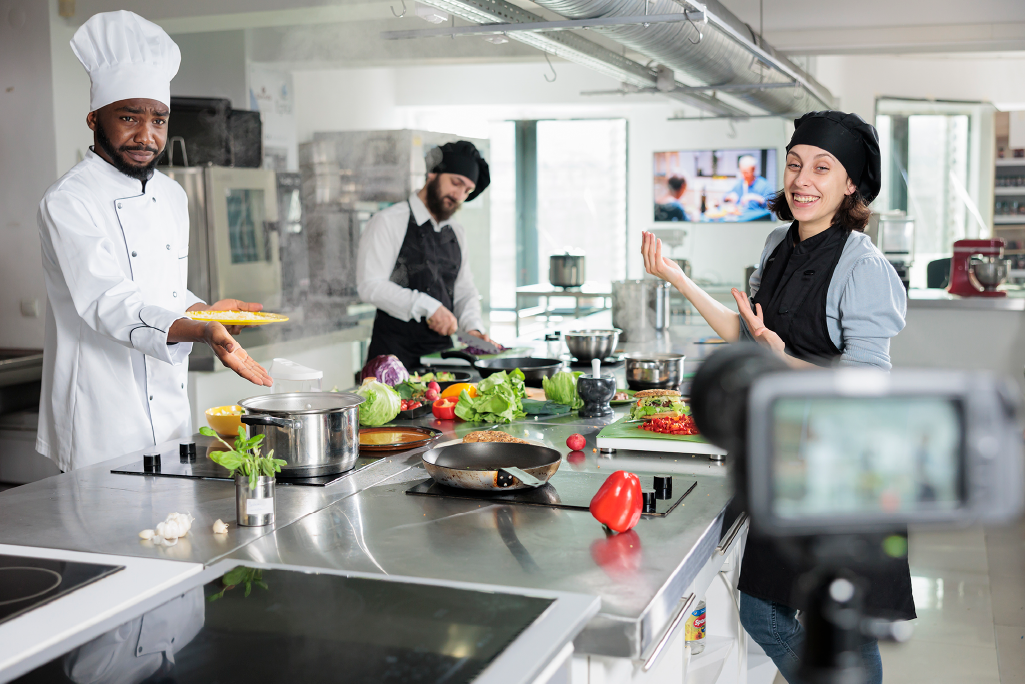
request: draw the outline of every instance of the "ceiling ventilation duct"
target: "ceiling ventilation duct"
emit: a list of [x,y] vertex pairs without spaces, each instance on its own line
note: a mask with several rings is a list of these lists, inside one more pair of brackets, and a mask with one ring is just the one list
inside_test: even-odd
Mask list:
[[[546,52],[593,69],[632,87],[640,89],[657,89],[661,80],[664,87],[665,77],[660,79],[657,68],[650,68],[604,47],[572,31],[539,31],[535,32],[508,32],[508,37]],[[545,18],[503,0],[420,0],[424,3],[476,24],[506,24],[544,22]],[[673,79],[672,83],[682,89],[676,92],[670,90],[661,94],[715,116],[744,116],[746,112],[713,96],[683,90],[684,86]],[[680,6],[673,4],[672,13],[679,14]],[[424,33],[415,31],[397,33]]]
[[[683,72],[709,85],[742,85],[793,82],[788,76],[759,62],[749,50],[723,31],[706,26],[699,37],[698,26],[688,22],[675,22],[597,27],[590,29],[601,33],[631,49],[677,71]],[[672,14],[681,10],[681,5],[673,0],[532,0],[537,4],[570,19],[589,19],[628,16]],[[799,88],[776,88],[763,90],[733,91],[731,95],[771,114],[788,115],[829,107],[827,103]],[[755,34],[715,1],[707,5],[720,18],[729,17],[731,26],[736,31],[741,26],[752,44],[760,43]]]

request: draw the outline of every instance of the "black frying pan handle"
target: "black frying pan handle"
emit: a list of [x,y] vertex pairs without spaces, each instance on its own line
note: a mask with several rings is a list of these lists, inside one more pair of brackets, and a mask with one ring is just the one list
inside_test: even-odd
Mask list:
[[440,355],[442,359],[457,358],[467,361],[472,365],[477,364],[478,358],[474,355],[461,350],[452,350],[441,351]]

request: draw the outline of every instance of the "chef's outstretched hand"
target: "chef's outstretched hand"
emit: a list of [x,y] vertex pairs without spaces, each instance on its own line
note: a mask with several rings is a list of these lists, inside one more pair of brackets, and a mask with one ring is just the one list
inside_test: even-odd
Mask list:
[[267,371],[251,357],[231,336],[223,325],[215,322],[205,323],[206,329],[203,336],[203,341],[208,344],[223,364],[242,377],[256,385],[272,387],[272,380]]
[[[263,310],[262,304],[258,303],[245,302],[241,300],[233,299],[222,299],[210,305],[202,305],[198,304],[190,307],[190,311],[202,310],[221,311],[239,311],[258,312]],[[244,326],[227,326],[226,328],[230,335],[238,335],[242,330]]]
[[452,312],[442,305],[434,312],[428,320],[428,325],[431,330],[441,335],[448,336],[454,334],[458,328],[458,321]]
[[753,311],[747,294],[734,288],[730,291],[737,302],[740,315],[747,325],[754,339],[771,350],[778,355],[785,357],[785,344],[776,333],[766,327],[764,323],[762,309],[760,304],[756,304]]
[[684,276],[684,272],[678,263],[663,256],[661,240],[655,237],[652,233],[645,231],[642,235],[642,254],[646,272],[662,279],[679,288]]

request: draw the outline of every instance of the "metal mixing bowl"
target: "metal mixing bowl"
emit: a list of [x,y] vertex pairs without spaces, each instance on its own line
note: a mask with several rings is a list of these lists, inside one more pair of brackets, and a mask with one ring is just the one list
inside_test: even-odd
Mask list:
[[1005,280],[1007,273],[1006,263],[1003,260],[991,259],[985,260],[976,260],[971,263],[971,272],[982,286],[988,290],[994,290]]
[[563,333],[567,347],[572,355],[579,361],[588,362],[596,358],[605,359],[612,355],[618,343],[621,332],[619,328],[609,329],[572,331]]
[[685,355],[676,353],[631,353],[626,355],[626,376],[629,387],[634,390],[657,389],[678,389],[683,381]]

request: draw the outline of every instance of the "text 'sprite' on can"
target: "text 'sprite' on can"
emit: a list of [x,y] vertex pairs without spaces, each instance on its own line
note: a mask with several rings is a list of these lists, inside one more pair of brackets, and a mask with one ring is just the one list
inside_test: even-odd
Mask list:
[[692,656],[702,652],[705,646],[706,626],[706,605],[704,600],[698,602],[697,606],[693,608],[687,618],[685,625],[685,636],[686,642],[690,645]]

